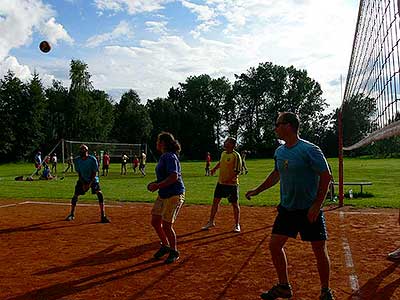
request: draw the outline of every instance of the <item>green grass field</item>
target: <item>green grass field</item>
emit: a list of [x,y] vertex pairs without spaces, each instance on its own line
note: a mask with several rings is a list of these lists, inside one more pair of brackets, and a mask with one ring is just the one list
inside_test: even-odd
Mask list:
[[[372,197],[362,198],[345,199],[345,205],[353,205],[359,207],[400,207],[398,196],[400,189],[400,159],[386,159],[346,158],[345,163],[345,181],[371,181],[373,185],[364,187],[364,192],[372,195]],[[24,181],[20,182],[13,179],[17,176],[29,176],[33,171],[33,164],[17,163],[0,165],[0,198],[69,200],[73,193],[77,177],[75,173],[66,173],[63,181],[59,179],[50,181],[35,180],[31,182]],[[111,164],[109,177],[100,177],[100,182],[106,200],[141,202],[152,202],[156,196],[146,190],[147,183],[155,179],[154,169],[155,163],[148,163],[147,168],[147,176],[143,178],[137,174],[133,174],[131,169],[129,174],[124,176],[119,174],[120,164]],[[241,205],[268,206],[277,204],[279,200],[279,184],[249,201],[244,198],[245,192],[261,183],[273,168],[273,159],[264,159],[262,160],[247,160],[249,174],[240,177],[240,193]],[[204,176],[204,162],[182,162],[183,177],[186,187],[186,204],[211,204],[214,189],[218,176],[208,177]],[[336,182],[338,177],[338,159],[329,159]],[[345,186],[345,192],[352,188],[355,193],[359,192],[359,186]],[[88,194],[80,199],[97,201],[95,196]]]

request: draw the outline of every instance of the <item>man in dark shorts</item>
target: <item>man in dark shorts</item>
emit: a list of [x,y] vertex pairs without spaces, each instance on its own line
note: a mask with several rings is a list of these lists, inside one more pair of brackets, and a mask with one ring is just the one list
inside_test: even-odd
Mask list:
[[261,294],[261,298],[269,300],[292,297],[292,289],[288,279],[287,260],[284,246],[289,237],[294,238],[300,233],[302,240],[311,242],[312,247],[317,263],[321,285],[320,300],[334,300],[333,293],[329,287],[330,263],[326,244],[327,234],[324,215],[321,208],[326,195],[331,178],[331,174],[326,160],[320,148],[310,142],[300,139],[298,134],[300,122],[296,114],[288,112],[280,113],[275,124],[275,133],[286,143],[277,148],[274,155],[275,165],[274,169],[260,186],[246,193],[246,198],[248,199],[271,187],[280,181],[280,203],[278,207],[278,214],[275,221],[269,246],[273,262],[279,279],[279,283],[266,292]]
[[234,150],[236,144],[236,140],[230,137],[225,140],[224,145],[225,151],[222,152],[220,160],[217,164],[211,171],[211,176],[215,173],[217,169],[220,169],[218,182],[214,193],[214,197],[209,220],[202,228],[202,230],[207,230],[215,226],[215,218],[221,198],[227,198],[232,205],[234,214],[235,223],[233,231],[239,234],[241,230],[240,223],[239,189],[239,182],[238,177],[241,170],[241,166],[242,164],[240,154]]
[[75,216],[75,210],[79,195],[83,195],[91,188],[92,194],[96,194],[99,202],[100,212],[101,216],[100,223],[110,223],[109,219],[105,216],[104,200],[103,195],[100,188],[99,179],[97,175],[98,169],[98,164],[97,159],[93,156],[89,154],[89,150],[86,145],[82,144],[80,147],[79,156],[74,159],[75,168],[78,173],[79,177],[75,187],[75,191],[71,201],[71,213],[67,216],[66,221],[70,221],[74,220]]

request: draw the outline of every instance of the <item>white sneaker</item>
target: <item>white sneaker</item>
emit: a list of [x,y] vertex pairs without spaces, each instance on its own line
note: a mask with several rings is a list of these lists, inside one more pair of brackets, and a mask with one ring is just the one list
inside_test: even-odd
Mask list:
[[208,221],[206,225],[205,225],[200,229],[204,230],[208,230],[213,227],[215,227],[215,222]]
[[400,248],[396,250],[390,253],[389,253],[387,258],[393,260],[400,260]]
[[234,227],[233,231],[237,233],[240,233],[241,231],[241,229],[240,224],[236,224]]

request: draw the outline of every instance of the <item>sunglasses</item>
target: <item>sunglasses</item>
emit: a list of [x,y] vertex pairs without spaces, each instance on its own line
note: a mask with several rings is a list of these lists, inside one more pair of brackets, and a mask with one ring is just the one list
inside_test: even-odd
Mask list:
[[289,122],[276,122],[275,125],[276,128],[280,126],[282,124],[289,124]]

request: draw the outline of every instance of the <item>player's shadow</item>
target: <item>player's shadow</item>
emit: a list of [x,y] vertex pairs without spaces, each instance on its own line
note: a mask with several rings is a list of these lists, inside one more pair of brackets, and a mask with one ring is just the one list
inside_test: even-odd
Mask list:
[[58,229],[75,226],[81,226],[80,224],[72,225],[55,226],[51,227],[42,227],[42,226],[56,223],[60,223],[60,219],[56,221],[46,222],[34,224],[30,224],[30,225],[12,228],[10,228],[0,229],[0,234],[8,234],[18,232],[25,232],[38,231],[42,231]]
[[127,260],[138,257],[150,250],[158,249],[160,243],[156,242],[153,242],[145,244],[136,246],[118,251],[112,251],[119,246],[118,244],[110,246],[101,251],[95,253],[83,258],[74,261],[70,264],[66,266],[55,267],[35,273],[33,275],[43,275],[52,274],[65,271],[76,267],[101,265],[113,263],[119,261]]
[[357,292],[352,294],[348,299],[349,300],[353,299],[354,296],[358,296],[358,298],[362,299],[366,299],[383,300],[390,299],[394,292],[400,285],[400,278],[399,278],[387,285],[379,289],[380,284],[382,283],[384,279],[394,272],[397,268],[399,266],[400,262],[395,262],[386,269],[382,271],[374,277],[370,279],[362,286],[360,288]]
[[[155,252],[159,247],[159,241],[148,243],[117,251],[113,251],[120,245],[116,244],[108,247],[100,251],[83,258],[74,261],[70,264],[65,266],[59,266],[37,272],[32,275],[39,275],[37,276],[52,274],[65,271],[73,268],[87,266],[92,266],[110,264],[120,261],[129,260],[140,256],[148,252]],[[205,243],[205,244],[220,241],[226,239],[239,237],[238,233],[227,232],[212,235],[202,236],[202,237],[179,241],[180,246],[181,245],[192,243],[200,240],[213,238],[224,235],[229,235],[227,237]],[[204,231],[199,230],[180,235],[179,238],[190,236]],[[250,233],[265,229],[266,227],[257,229],[245,233]]]
[[[85,266],[93,266],[100,265],[109,264],[120,261],[132,259],[140,256],[146,253],[146,252],[155,251],[159,248],[160,245],[158,241],[153,241],[155,242],[148,243],[117,251],[113,251],[119,246],[118,244],[110,246],[100,251],[83,258],[74,261],[70,264],[65,266],[61,266],[55,267],[34,273],[34,275],[45,275],[52,274],[65,271],[73,268]],[[203,231],[196,231],[183,234],[178,236],[178,238],[183,238]],[[194,239],[180,242],[181,244],[189,243],[198,239]]]
[[[17,296],[7,299],[12,300],[39,299],[53,300],[60,299],[67,299],[67,297],[86,290],[114,281],[118,280],[144,272],[165,265],[163,262],[156,262],[153,258],[145,261],[132,265],[92,275],[78,279],[76,279],[66,282],[58,283],[45,287],[31,291],[22,295]],[[132,268],[134,270],[127,271]]]
[[[268,225],[260,228],[254,229],[255,230],[244,231],[239,234],[232,231],[225,232],[214,234],[209,235],[211,234],[204,235],[198,238],[194,238],[189,240],[180,241],[180,245],[181,244],[200,241],[205,240],[207,240],[200,243],[195,246],[199,246],[208,245],[212,243],[215,243],[229,239],[233,239],[241,237],[244,235],[250,234],[264,230],[272,227],[272,225]],[[206,233],[209,231],[199,231],[202,232]],[[213,239],[216,237],[221,237],[217,239]]]

